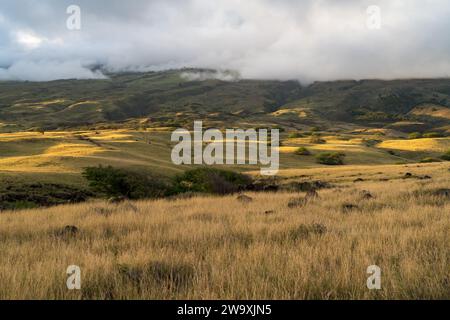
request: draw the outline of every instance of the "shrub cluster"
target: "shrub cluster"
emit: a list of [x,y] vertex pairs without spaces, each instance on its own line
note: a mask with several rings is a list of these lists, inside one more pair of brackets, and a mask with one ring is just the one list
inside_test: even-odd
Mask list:
[[332,165],[343,165],[344,163],[345,154],[344,153],[334,152],[324,152],[326,153],[321,153],[317,155],[316,156],[316,160],[319,164]]
[[450,161],[450,150],[449,150],[441,156],[441,159],[448,161]]
[[427,138],[436,138],[445,137],[445,135],[441,133],[437,132],[431,132],[423,133],[423,134],[419,132],[413,132],[408,135],[409,140],[410,139],[414,139]]
[[307,156],[311,155],[311,152],[305,147],[299,147],[295,152],[296,155]]
[[441,160],[430,157],[426,157],[422,159],[419,161],[422,163],[427,163],[440,162]]
[[299,132],[293,132],[289,134],[288,137],[290,139],[300,138],[304,136]]
[[182,174],[175,177],[171,192],[172,194],[176,194],[188,192],[211,193],[214,194],[231,194],[246,189],[248,185],[250,185],[252,181],[248,176],[231,171],[222,170],[211,168],[199,168],[197,169],[189,170]]
[[100,166],[96,167],[91,167],[85,168],[83,175],[89,182],[90,187],[95,191],[104,194],[109,197],[124,197],[130,199],[155,198],[164,196],[167,186],[159,179],[139,173],[119,168],[114,168],[111,166]]
[[199,168],[187,171],[175,177],[170,181],[164,181],[160,178],[118,168],[100,166],[85,168],[83,175],[89,182],[91,189],[108,197],[123,197],[129,199],[133,199],[156,198],[184,193],[200,193],[223,194],[231,194],[246,189],[252,182],[248,176],[235,172],[215,169],[211,168]]
[[440,133],[436,132],[429,132],[422,135],[424,136],[422,137],[427,138],[437,138],[444,137],[444,135]]
[[413,132],[409,134],[408,137],[410,139],[418,139],[422,138],[422,133],[418,132]]

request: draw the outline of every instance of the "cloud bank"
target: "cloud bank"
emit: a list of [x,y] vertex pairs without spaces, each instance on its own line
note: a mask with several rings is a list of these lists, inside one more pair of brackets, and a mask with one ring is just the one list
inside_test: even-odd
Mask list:
[[[85,79],[105,77],[100,73],[91,71],[87,66],[101,64],[111,71],[142,71],[189,67],[236,70],[243,78],[276,79],[284,80],[295,79],[305,82],[320,80],[379,78],[387,79],[398,78],[450,77],[450,18],[450,3],[445,0],[341,0],[283,0],[279,1],[261,0],[171,0],[98,0],[94,1],[82,0],[2,0],[0,4],[0,80],[22,80],[41,81],[72,78]],[[77,4],[81,9],[81,30],[70,31],[65,25],[69,16],[66,12],[67,6]],[[369,28],[367,8],[374,4],[380,8],[380,28]]]

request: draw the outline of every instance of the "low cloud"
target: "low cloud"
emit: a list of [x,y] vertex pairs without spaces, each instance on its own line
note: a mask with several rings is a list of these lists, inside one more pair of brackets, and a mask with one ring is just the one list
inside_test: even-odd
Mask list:
[[49,81],[57,79],[105,79],[106,77],[99,71],[92,71],[88,68],[81,65],[80,61],[66,61],[62,62],[48,61],[42,61],[38,62],[30,61],[20,61],[7,68],[0,68],[0,80],[33,81]]
[[230,82],[237,81],[241,78],[238,72],[232,71],[226,71],[216,70],[218,71],[206,70],[208,71],[188,72],[184,72],[181,74],[181,78],[186,80],[189,81],[203,81],[213,79]]
[[[106,70],[121,71],[143,71],[190,67],[224,70],[236,70],[242,78],[275,79],[286,80],[295,79],[305,82],[320,80],[377,78],[450,77],[450,39],[447,34],[450,29],[450,3],[446,0],[342,0],[282,0],[278,1],[260,0],[172,0],[135,0],[127,2],[119,0],[76,0],[81,9],[81,30],[71,31],[66,28],[67,7],[74,2],[70,0],[43,0],[38,3],[32,0],[1,0],[0,8],[0,79],[15,79],[40,81],[64,78],[102,78],[102,73],[90,71],[85,65],[102,64]],[[367,26],[367,8],[373,4],[380,8],[380,28],[372,29]],[[231,80],[229,73],[201,73],[184,75],[193,80],[213,78]]]

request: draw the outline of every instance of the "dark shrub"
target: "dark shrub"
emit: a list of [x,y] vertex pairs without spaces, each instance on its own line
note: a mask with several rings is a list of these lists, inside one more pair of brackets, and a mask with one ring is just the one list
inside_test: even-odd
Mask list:
[[450,161],[450,150],[448,150],[445,154],[441,156],[441,159],[448,161]]
[[410,133],[408,136],[409,139],[418,139],[422,138],[422,134],[419,132],[412,132],[414,133]]
[[0,185],[0,210],[15,210],[50,206],[71,203],[77,203],[85,201],[93,194],[87,190],[80,189],[72,186],[60,184],[44,183],[37,182],[35,183],[30,183],[6,184]]
[[320,181],[307,181],[299,182],[295,181],[297,182],[293,182],[283,185],[283,190],[285,190],[291,192],[309,192],[314,190],[318,190],[326,188],[330,188],[331,186],[329,183]]
[[102,193],[109,197],[124,197],[130,199],[154,198],[164,196],[167,189],[166,185],[161,181],[154,177],[150,177],[136,172],[128,171],[124,169],[114,168],[110,166],[106,167],[101,166],[97,167],[91,167],[85,168],[83,175],[89,182],[91,188],[100,193]]
[[321,153],[316,156],[316,159],[318,163],[328,165],[342,165],[344,164],[344,160],[345,154],[343,153],[334,152],[330,153],[328,152],[324,152],[326,153]]
[[175,177],[171,193],[174,194],[189,192],[194,192],[218,194],[228,194],[237,192],[246,189],[251,183],[251,179],[245,175],[231,171],[222,170],[211,168],[200,168],[196,169],[190,170],[182,174]]
[[311,153],[307,148],[303,147],[299,147],[295,152],[296,155],[308,156],[312,154]]
[[440,133],[436,132],[428,132],[430,133],[426,133],[422,136],[425,138],[437,138],[442,137],[444,136]]
[[423,163],[427,163],[440,162],[441,160],[429,157],[428,157],[421,159],[421,161],[419,162]]
[[366,146],[368,147],[372,147],[382,142],[381,140],[371,139],[362,139],[362,143]]
[[289,134],[288,137],[288,138],[292,139],[297,138],[301,138],[303,135],[299,132],[293,132]]

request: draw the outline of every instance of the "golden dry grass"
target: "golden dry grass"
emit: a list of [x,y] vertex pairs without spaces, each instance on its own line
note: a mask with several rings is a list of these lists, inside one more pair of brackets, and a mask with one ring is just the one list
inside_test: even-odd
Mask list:
[[450,149],[450,138],[422,138],[424,139],[402,140],[390,140],[384,141],[378,145],[379,148],[399,150],[406,151],[415,151],[438,152],[444,152]]
[[[255,200],[244,205],[233,196],[135,202],[116,205],[100,202],[0,214],[0,298],[49,299],[279,299],[425,299],[450,298],[450,203],[448,197],[440,197],[428,192],[442,188],[449,188],[449,166],[433,165],[407,168],[414,174],[433,173],[433,179],[423,180],[415,178],[384,181],[374,180],[352,183],[355,170],[332,172],[335,181],[341,181],[332,188],[319,191],[320,198],[309,203],[304,207],[289,208],[287,204],[292,198],[303,197],[302,193],[247,194]],[[66,287],[66,268],[73,264],[82,267],[82,291],[69,291]],[[366,288],[367,266],[377,264],[382,269],[382,289],[373,291]],[[80,232],[74,236],[57,234],[66,225],[78,226]],[[385,178],[393,178],[395,168],[398,176],[403,166],[388,168]],[[374,198],[365,201],[359,192],[364,189],[371,192]],[[343,210],[345,204],[357,205],[354,210]]]

